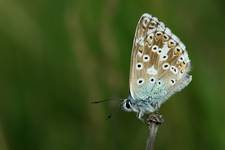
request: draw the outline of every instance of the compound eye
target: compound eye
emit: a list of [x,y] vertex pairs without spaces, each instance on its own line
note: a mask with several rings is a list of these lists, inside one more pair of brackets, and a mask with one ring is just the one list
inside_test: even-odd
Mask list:
[[131,106],[130,100],[127,100],[125,105],[128,110],[129,108],[130,110]]

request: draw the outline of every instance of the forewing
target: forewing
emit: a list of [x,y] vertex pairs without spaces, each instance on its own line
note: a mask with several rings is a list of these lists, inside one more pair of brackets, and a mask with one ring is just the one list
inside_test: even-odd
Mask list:
[[191,82],[191,76],[187,75],[190,70],[190,60],[184,45],[179,39],[179,38],[172,33],[169,28],[165,27],[164,23],[160,22],[157,18],[152,16],[148,14],[141,15],[141,17],[137,25],[133,45],[131,58],[130,79],[130,90],[131,96],[135,99],[151,99],[160,103],[164,102],[164,101],[174,93],[182,89]]

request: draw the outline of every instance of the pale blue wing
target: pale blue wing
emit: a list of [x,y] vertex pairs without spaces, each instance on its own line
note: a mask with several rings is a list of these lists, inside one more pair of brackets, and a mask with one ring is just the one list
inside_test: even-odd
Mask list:
[[151,100],[160,104],[162,103],[172,95],[176,92],[182,89],[190,83],[191,79],[186,78],[190,69],[191,64],[187,52],[183,43],[179,39],[179,38],[172,33],[169,28],[166,28],[165,25],[156,18],[148,14],[144,14],[140,19],[137,26],[134,40],[131,59],[130,80],[130,92],[133,99],[138,100]]

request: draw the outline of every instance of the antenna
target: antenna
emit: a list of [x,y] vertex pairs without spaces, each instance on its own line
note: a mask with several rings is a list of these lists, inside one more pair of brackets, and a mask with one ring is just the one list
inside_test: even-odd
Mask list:
[[[104,99],[106,100],[100,100],[90,102],[93,104],[103,103],[104,102],[115,101],[117,99]],[[118,100],[120,101],[125,100],[121,98],[121,99]]]
[[[91,104],[98,104],[108,102],[115,101],[113,102],[119,102],[124,100],[124,98],[119,99],[115,99],[111,98],[110,99],[100,100],[95,101],[91,101]],[[109,113],[108,113],[105,119],[108,120],[110,120],[112,117],[112,112],[111,112]],[[118,106],[116,110],[118,110],[121,108]],[[119,101],[117,101],[117,100],[118,100]],[[118,108],[119,108],[119,109],[118,109]]]

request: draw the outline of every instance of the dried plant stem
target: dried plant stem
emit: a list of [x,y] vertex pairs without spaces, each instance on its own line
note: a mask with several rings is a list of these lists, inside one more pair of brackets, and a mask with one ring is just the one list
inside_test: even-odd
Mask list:
[[164,121],[164,119],[163,119],[161,114],[157,113],[152,113],[152,115],[151,113],[145,121],[148,126],[149,130],[149,135],[147,136],[149,136],[147,140],[147,145],[146,150],[153,150],[154,148],[155,139],[157,134],[158,128]]

